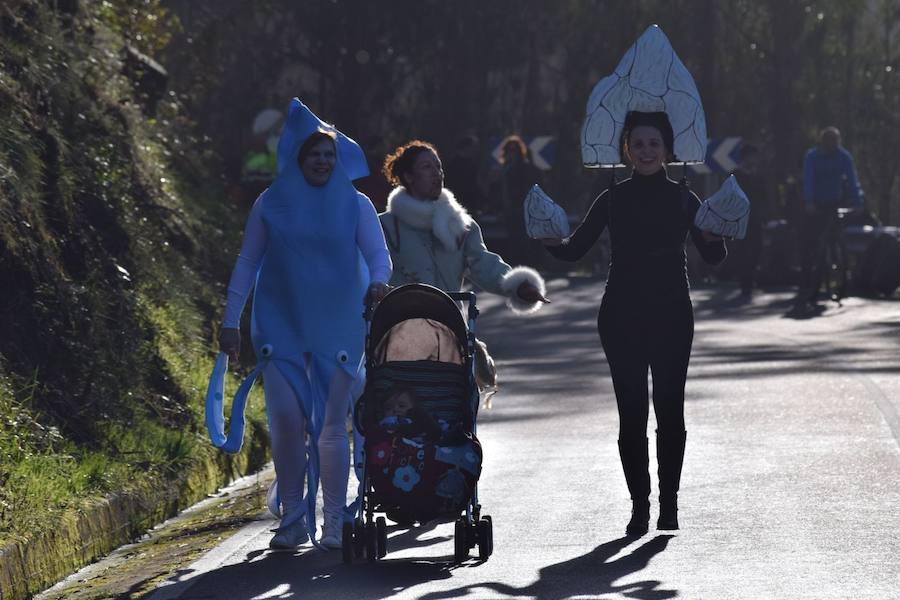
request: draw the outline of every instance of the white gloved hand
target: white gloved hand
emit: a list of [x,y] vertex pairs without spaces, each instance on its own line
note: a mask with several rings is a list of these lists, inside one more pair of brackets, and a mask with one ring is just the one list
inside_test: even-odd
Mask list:
[[551,199],[536,183],[528,193],[524,201],[524,215],[527,234],[531,239],[564,238],[569,235],[569,225],[567,216],[564,210]]
[[750,203],[748,198],[737,182],[736,178],[732,175],[725,180],[720,189],[702,203],[695,216],[694,223],[697,228],[725,238],[743,239],[746,235],[750,212]]

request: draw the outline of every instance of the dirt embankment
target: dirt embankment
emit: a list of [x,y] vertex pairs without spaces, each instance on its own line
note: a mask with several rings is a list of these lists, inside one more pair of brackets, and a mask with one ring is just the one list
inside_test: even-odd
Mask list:
[[149,57],[167,42],[166,32],[178,25],[157,0],[92,3],[14,0],[0,9],[0,287],[0,525],[0,597],[23,598],[126,541],[237,475],[260,466],[268,456],[261,402],[251,402],[249,440],[242,455],[225,458],[205,441],[202,400],[223,289],[236,245],[240,217],[223,195],[216,157],[198,136],[176,91],[168,89],[165,68]]

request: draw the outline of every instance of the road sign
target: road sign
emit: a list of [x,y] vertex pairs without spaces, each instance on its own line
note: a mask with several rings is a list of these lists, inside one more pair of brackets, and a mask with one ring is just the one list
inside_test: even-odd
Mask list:
[[740,151],[743,140],[741,137],[728,137],[720,138],[710,139],[707,148],[707,152],[704,164],[692,165],[691,168],[695,173],[701,174],[705,174],[713,172],[727,174],[732,172],[736,169],[740,162]]
[[[530,156],[534,165],[538,168],[545,171],[551,169],[555,161],[557,139],[553,136],[536,136],[532,137],[523,137],[522,139],[528,147]],[[501,164],[503,139],[495,138],[492,140],[492,147],[491,156],[496,163]]]

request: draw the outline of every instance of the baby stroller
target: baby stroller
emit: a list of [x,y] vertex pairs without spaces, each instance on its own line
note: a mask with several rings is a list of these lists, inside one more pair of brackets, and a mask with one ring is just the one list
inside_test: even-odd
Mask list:
[[[364,554],[371,563],[387,555],[387,529],[385,516],[374,517],[376,512],[384,513],[401,525],[455,519],[454,560],[463,561],[477,544],[479,558],[486,561],[493,551],[492,522],[490,516],[482,515],[477,493],[482,453],[475,432],[479,396],[474,376],[474,326],[478,313],[473,292],[447,293],[426,284],[410,284],[391,290],[373,310],[367,310],[366,364],[367,378],[364,391],[354,407],[354,427],[365,436],[361,499],[354,521],[344,523],[342,545],[345,564]],[[468,328],[457,302],[468,302]]]

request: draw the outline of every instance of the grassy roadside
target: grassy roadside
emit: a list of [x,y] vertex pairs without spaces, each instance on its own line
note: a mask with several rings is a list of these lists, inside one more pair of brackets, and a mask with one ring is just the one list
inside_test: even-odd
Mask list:
[[231,477],[264,462],[266,451],[262,401],[251,400],[249,431],[258,438],[250,454],[228,459],[209,447],[203,425],[202,396],[212,361],[211,342],[239,225],[216,175],[215,157],[194,134],[178,96],[168,93],[151,107],[123,57],[126,43],[141,39],[148,54],[166,43],[164,31],[176,25],[157,1],[77,3],[77,13],[63,12],[61,3],[20,0],[0,8],[0,285],[0,428],[0,549],[26,545],[90,512],[111,497],[139,499],[158,493],[163,507],[140,507],[129,519],[154,519],[190,503]]
[[230,537],[247,524],[268,518],[265,507],[265,497],[268,486],[274,477],[274,471],[269,469],[228,488],[157,527],[136,542],[119,548],[109,555],[74,574],[39,596],[40,600],[98,600],[108,598],[141,598],[150,594],[164,581],[178,575],[180,571]]

